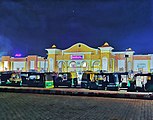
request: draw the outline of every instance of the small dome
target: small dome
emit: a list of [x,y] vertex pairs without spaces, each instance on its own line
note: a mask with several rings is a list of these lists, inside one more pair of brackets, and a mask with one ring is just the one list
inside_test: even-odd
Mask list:
[[52,45],[52,48],[56,48],[56,45]]
[[133,51],[131,50],[133,49],[130,48],[126,49],[126,51]]
[[109,47],[109,45],[106,41],[102,46],[103,47]]

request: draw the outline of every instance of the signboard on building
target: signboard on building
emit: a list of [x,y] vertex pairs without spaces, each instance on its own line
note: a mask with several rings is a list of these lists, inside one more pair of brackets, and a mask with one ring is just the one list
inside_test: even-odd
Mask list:
[[82,55],[71,55],[71,60],[83,60],[84,56]]

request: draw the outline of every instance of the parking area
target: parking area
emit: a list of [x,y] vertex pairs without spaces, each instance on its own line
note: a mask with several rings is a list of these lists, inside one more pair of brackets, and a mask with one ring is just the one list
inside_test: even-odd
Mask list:
[[116,98],[91,97],[79,96],[73,96],[51,95],[38,94],[20,93],[16,93],[0,92],[0,119],[3,120],[57,120],[144,120],[144,119],[148,120],[152,120],[153,116],[153,101],[151,100],[128,99]]

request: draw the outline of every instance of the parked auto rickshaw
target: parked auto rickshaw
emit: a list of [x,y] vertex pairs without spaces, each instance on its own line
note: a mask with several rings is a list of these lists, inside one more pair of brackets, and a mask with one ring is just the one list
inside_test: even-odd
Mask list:
[[94,74],[94,81],[93,79],[90,83],[90,89],[98,89],[107,90],[105,89],[110,90],[119,90],[120,88],[120,82],[121,82],[118,75],[119,74],[113,73],[99,72],[101,73]]
[[20,72],[10,71],[4,71],[6,72],[1,72],[1,85],[12,86],[20,86],[21,85],[21,81]]
[[130,86],[128,87],[128,91],[137,91],[140,92],[138,91],[142,92],[146,91],[151,92],[153,92],[153,74],[149,73],[143,74],[145,73],[139,73],[135,74],[132,81],[130,81]]
[[22,82],[22,86],[38,87],[51,88],[55,87],[54,86],[53,78],[52,73],[44,73],[30,72],[22,72],[21,74]]
[[129,83],[131,80],[133,76],[133,74],[129,74],[128,72],[119,72],[115,74],[118,74],[118,76],[120,84],[120,88],[123,89],[127,89],[130,84]]
[[94,76],[94,74],[97,72],[90,71],[86,71],[84,72],[83,73],[81,83],[81,88],[89,88],[90,82],[93,80]]
[[21,73],[19,72],[13,72],[11,75],[10,79],[9,77],[9,83],[10,81],[9,85],[14,86],[21,86],[22,84]]
[[103,75],[100,73],[95,73],[93,78],[89,83],[89,89],[93,90],[104,89],[105,89],[104,85],[103,82],[104,84]]
[[7,85],[8,83],[8,81],[11,76],[12,72],[10,71],[4,71],[6,72],[1,72],[1,85]]
[[57,77],[54,82],[54,87],[65,86],[71,87],[72,85],[71,74],[69,73],[59,73]]
[[107,78],[106,78],[108,83],[107,84],[107,90],[119,90],[120,88],[120,84],[121,82],[119,78],[118,74],[114,73],[108,73]]

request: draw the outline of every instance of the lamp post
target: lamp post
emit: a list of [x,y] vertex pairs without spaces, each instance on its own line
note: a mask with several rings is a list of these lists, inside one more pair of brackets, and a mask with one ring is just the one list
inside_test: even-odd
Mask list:
[[127,58],[128,60],[129,55],[125,55],[125,66],[126,64],[125,68],[126,67],[125,71],[128,72],[128,63]]
[[[125,54],[125,63],[126,67],[125,71],[127,73],[128,72],[128,68],[127,67],[128,67],[128,63],[127,58],[128,60],[129,55]],[[126,83],[128,80],[128,76],[126,76]]]
[[48,56],[47,54],[44,58],[44,72],[46,72],[46,61]]

